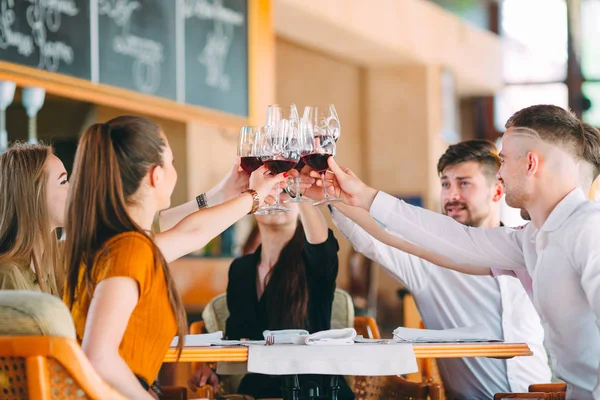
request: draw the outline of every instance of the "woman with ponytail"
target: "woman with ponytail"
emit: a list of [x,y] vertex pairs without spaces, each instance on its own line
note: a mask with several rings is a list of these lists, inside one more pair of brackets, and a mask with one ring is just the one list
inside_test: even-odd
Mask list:
[[153,399],[151,386],[173,337],[178,334],[180,351],[186,329],[185,312],[166,263],[203,246],[235,222],[256,209],[274,185],[284,180],[282,175],[270,176],[263,167],[253,173],[249,183],[250,189],[219,205],[191,213],[170,229],[155,235],[149,234],[156,212],[168,208],[177,177],[173,164],[173,155],[166,137],[158,125],[146,118],[126,116],[114,119],[104,124],[93,124],[82,136],[76,153],[70,193],[67,201],[65,254],[67,270],[65,301],[71,309],[78,337],[87,356],[101,377],[129,399]]
[[[234,260],[230,267],[227,291],[227,303],[230,314],[226,324],[226,335],[228,339],[237,340],[242,339],[263,340],[263,330],[304,329],[311,333],[330,329],[331,314],[338,270],[338,243],[320,211],[310,203],[292,203],[287,205],[292,211],[273,215],[257,215],[256,218],[261,244],[255,252]],[[256,374],[248,374],[243,378],[237,392],[257,398],[282,398],[282,377]],[[191,388],[195,389],[207,383],[217,389],[218,377],[207,365],[201,365],[189,382]],[[330,389],[330,376],[300,375],[301,388],[317,384],[322,394]],[[343,378],[339,377],[338,382],[340,389],[338,396],[340,400],[354,399],[353,394]]]

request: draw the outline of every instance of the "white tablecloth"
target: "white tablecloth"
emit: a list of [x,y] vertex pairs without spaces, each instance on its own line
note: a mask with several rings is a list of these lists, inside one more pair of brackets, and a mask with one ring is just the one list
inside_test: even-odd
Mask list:
[[343,346],[331,345],[310,346],[286,344],[266,346],[262,345],[249,345],[248,363],[219,363],[217,373],[232,374],[241,374],[247,372],[274,375],[309,374],[382,376],[417,372],[418,368],[412,345],[408,344],[357,344]]

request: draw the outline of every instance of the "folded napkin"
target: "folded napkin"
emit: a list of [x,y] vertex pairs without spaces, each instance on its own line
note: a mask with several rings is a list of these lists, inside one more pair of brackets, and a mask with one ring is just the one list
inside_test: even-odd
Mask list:
[[393,331],[394,339],[401,340],[406,342],[421,343],[460,342],[480,342],[503,341],[494,336],[492,332],[486,327],[482,325],[476,325],[474,326],[441,330],[419,329],[399,327]]
[[[223,331],[217,331],[217,332],[205,334],[185,335],[184,340],[184,347],[192,347],[209,346],[213,344],[220,342],[223,335]],[[175,337],[171,343],[169,347],[176,347],[178,344],[178,337]]]
[[263,331],[263,335],[266,341],[268,336],[273,336],[275,341],[273,342],[276,344],[289,344],[293,343],[294,339],[302,336],[306,336],[310,333],[305,330],[295,329],[288,329],[284,330],[267,330]]
[[354,339],[356,336],[356,331],[352,328],[346,328],[342,329],[334,329],[317,332],[313,334],[300,336],[294,339],[294,344],[315,345],[349,345],[354,343]]

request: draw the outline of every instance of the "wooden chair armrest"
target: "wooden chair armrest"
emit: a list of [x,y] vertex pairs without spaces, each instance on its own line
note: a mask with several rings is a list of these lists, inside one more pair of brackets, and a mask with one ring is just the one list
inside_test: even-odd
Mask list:
[[563,383],[552,383],[548,384],[533,384],[528,387],[529,392],[566,392],[567,388],[567,384]]
[[494,399],[495,400],[512,399],[516,398],[523,399],[534,399],[557,400],[566,400],[566,392],[549,392],[551,393],[543,392],[530,392],[528,393],[499,393],[495,394]]
[[162,387],[162,395],[160,396],[160,400],[187,400],[187,392],[186,388],[182,387],[170,386]]

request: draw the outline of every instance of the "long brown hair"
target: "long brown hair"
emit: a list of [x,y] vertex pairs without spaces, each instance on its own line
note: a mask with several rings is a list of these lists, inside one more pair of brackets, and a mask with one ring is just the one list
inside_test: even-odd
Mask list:
[[277,261],[265,278],[267,282],[263,295],[276,301],[270,301],[266,306],[269,329],[302,329],[306,327],[307,320],[308,286],[305,267],[302,256],[302,250],[304,246],[304,232],[302,224],[298,220],[294,235],[284,247],[281,252]]
[[[71,189],[67,203],[66,243],[67,287],[66,295],[67,304],[72,308],[76,300],[80,276],[80,269],[84,268],[82,287],[92,288],[94,274],[98,271],[93,271],[95,258],[100,251],[105,250],[105,243],[114,236],[124,232],[137,232],[147,237],[147,233],[133,221],[126,210],[126,205],[134,203],[133,196],[139,188],[143,179],[153,166],[163,166],[163,154],[166,144],[161,135],[161,128],[154,122],[141,117],[123,116],[114,119],[104,124],[95,124],[89,127],[81,137],[76,154],[71,182]],[[180,296],[177,292],[167,264],[160,250],[151,242],[155,256],[155,267],[162,269],[167,284],[169,301],[177,320],[179,340],[178,348],[180,353],[183,345],[183,337],[187,330],[185,313]]]
[[50,219],[47,202],[47,187],[48,175],[45,169],[45,164],[53,151],[50,146],[38,144],[15,144],[12,148],[0,156],[0,262],[14,262],[19,266],[28,268],[32,263],[41,291],[60,296],[63,283],[57,277],[64,277],[58,239],[55,231],[51,232]]

